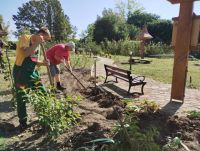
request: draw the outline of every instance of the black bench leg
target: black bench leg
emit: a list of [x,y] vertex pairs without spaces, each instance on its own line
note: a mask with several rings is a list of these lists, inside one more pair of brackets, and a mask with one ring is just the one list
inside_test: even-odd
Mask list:
[[118,83],[118,80],[116,76],[116,83]]
[[108,76],[106,74],[106,78],[104,82],[105,84],[107,82],[107,78]]
[[130,94],[131,85],[129,84],[128,94]]
[[143,89],[146,83],[143,83],[141,89],[142,94],[144,94],[144,93]]

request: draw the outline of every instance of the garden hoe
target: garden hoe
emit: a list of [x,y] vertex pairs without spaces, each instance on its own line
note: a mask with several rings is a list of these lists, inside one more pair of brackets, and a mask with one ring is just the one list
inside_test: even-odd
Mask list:
[[80,81],[72,72],[67,66],[65,62],[65,59],[64,61],[64,65],[65,67],[71,74],[79,83],[85,90],[86,88]]

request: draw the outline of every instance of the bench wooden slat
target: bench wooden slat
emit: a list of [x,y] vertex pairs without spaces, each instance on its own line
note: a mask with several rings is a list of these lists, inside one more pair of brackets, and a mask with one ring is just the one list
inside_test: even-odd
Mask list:
[[105,65],[105,66],[108,70],[109,68],[115,70],[129,74],[131,74],[131,71],[123,69],[118,68],[113,66]]
[[117,72],[113,70],[108,69],[107,71],[109,75],[109,73],[114,76],[117,75],[122,77],[126,79],[131,79],[129,78],[131,77],[126,74],[122,74],[124,73]]

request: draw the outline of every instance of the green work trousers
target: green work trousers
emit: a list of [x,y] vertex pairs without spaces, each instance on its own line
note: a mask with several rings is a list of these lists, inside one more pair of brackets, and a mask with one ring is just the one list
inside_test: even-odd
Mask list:
[[27,118],[26,103],[28,99],[24,90],[25,89],[29,88],[34,89],[39,89],[43,92],[46,93],[46,91],[41,81],[40,76],[37,70],[35,69],[36,63],[35,61],[31,61],[34,59],[30,57],[26,57],[21,66],[19,66],[15,65],[13,69],[13,74],[15,86],[16,92],[17,109],[17,113],[19,118],[19,123],[22,124],[22,125],[27,123]]

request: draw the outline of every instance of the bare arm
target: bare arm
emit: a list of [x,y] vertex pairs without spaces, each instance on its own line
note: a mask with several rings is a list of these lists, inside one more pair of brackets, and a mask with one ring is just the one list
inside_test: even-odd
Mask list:
[[30,46],[31,47],[24,48],[24,53],[25,57],[31,56],[34,52],[38,46],[39,44],[40,43],[35,43]]
[[37,35],[33,35],[35,36],[31,37],[31,41],[32,45],[28,47],[24,48],[22,49],[24,49],[24,53],[25,57],[31,56],[35,51],[36,49],[39,45],[40,44],[44,41],[43,38],[43,37]]
[[68,62],[67,60],[63,59],[63,61],[62,61],[67,68],[67,65],[70,70],[72,73],[72,68],[69,60]]
[[71,72],[72,72],[72,68],[70,62],[71,61],[66,61]]

